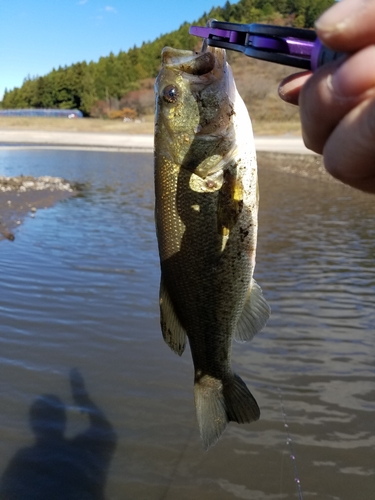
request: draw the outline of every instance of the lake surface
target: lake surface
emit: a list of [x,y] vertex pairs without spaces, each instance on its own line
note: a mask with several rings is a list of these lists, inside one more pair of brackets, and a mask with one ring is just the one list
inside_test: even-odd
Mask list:
[[[319,181],[279,171],[270,164],[260,168],[260,224],[256,276],[273,310],[267,328],[250,343],[233,345],[233,369],[245,380],[261,407],[261,420],[249,425],[230,424],[218,444],[207,452],[201,448],[193,401],[193,371],[189,350],[179,359],[162,341],[158,315],[159,266],[153,219],[153,171],[151,155],[70,151],[0,149],[0,174],[5,175],[53,175],[85,183],[84,193],[26,219],[16,232],[15,242],[0,241],[1,280],[0,285],[0,470],[2,489],[27,489],[13,499],[106,499],[223,500],[230,499],[263,500],[293,499],[374,500],[375,490],[375,222],[375,198],[334,183]],[[48,435],[51,439],[36,443],[34,435]],[[89,492],[104,489],[104,497]],[[62,434],[66,414],[66,432]]]

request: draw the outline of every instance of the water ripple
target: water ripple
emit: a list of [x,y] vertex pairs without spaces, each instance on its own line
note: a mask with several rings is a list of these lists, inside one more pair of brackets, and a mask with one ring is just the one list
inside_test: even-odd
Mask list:
[[[120,438],[108,485],[108,498],[161,498],[168,486],[172,498],[257,498],[272,499],[293,498],[296,492],[279,394],[283,395],[283,404],[301,475],[302,491],[308,492],[306,498],[356,498],[361,490],[361,500],[373,500],[375,365],[374,327],[375,323],[375,235],[373,198],[347,188],[265,169],[261,173],[260,225],[256,277],[273,311],[267,327],[250,343],[233,345],[233,368],[243,377],[260,405],[262,416],[259,422],[243,426],[231,424],[213,452],[204,453],[200,448],[193,407],[191,362],[188,351],[179,359],[162,342],[158,316],[159,266],[154,228],[152,155],[28,150],[21,151],[0,151],[0,166],[5,175],[57,175],[86,185],[81,196],[65,201],[48,210],[41,210],[19,228],[15,242],[1,241],[0,322],[2,412],[0,420],[1,471],[5,468],[12,455],[31,438],[27,425],[27,409],[35,397],[43,393],[58,393],[71,405],[67,372],[77,365],[88,379],[93,396],[108,414]],[[74,420],[70,431],[73,436],[78,412],[71,411],[68,418]]]

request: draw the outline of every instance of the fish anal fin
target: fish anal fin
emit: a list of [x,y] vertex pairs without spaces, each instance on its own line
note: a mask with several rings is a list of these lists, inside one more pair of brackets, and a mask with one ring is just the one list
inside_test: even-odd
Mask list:
[[251,282],[245,304],[240,318],[237,327],[235,335],[235,340],[242,342],[250,340],[254,337],[254,335],[263,329],[270,315],[271,309],[264,297],[261,288],[253,278]]
[[177,317],[171,300],[162,280],[160,286],[159,305],[160,303],[160,320],[162,332],[164,340],[175,353],[181,356],[184,351],[186,344],[186,333]]

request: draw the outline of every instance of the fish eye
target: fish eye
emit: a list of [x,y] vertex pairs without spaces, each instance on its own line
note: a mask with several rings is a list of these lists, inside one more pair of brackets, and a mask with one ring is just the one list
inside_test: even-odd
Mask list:
[[164,88],[163,93],[163,98],[166,102],[170,103],[174,103],[178,100],[179,96],[179,92],[177,87],[173,85],[169,85]]

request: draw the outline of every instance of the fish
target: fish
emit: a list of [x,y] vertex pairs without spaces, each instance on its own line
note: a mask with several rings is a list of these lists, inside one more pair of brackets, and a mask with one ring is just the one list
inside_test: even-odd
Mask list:
[[242,379],[231,368],[232,340],[248,341],[264,327],[270,315],[270,308],[253,276],[255,261],[258,221],[258,188],[256,155],[251,122],[247,109],[237,90],[224,48],[205,47],[196,52],[165,47],[162,51],[162,66],[155,83],[156,110],[155,115],[154,175],[155,189],[155,220],[161,271],[160,294],[160,323],[164,340],[175,353],[182,356],[188,339],[194,366],[194,396],[197,418],[203,447],[207,449],[214,445],[230,421],[245,423],[258,420],[260,415],[258,404]]

